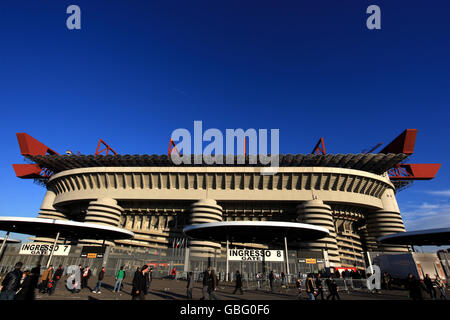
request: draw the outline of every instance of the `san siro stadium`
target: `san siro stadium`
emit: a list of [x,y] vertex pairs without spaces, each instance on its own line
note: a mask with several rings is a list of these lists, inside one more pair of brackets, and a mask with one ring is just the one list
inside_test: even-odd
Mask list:
[[[406,231],[396,198],[396,191],[407,186],[414,180],[432,179],[441,165],[429,164],[412,164],[407,161],[413,152],[416,129],[407,129],[378,153],[338,154],[326,154],[322,138],[311,154],[280,155],[278,174],[272,175],[260,175],[260,165],[174,165],[168,155],[119,155],[105,143],[106,155],[100,154],[98,147],[95,155],[59,154],[25,133],[17,133],[21,153],[28,163],[12,165],[18,177],[35,179],[47,188],[38,213],[39,218],[70,220],[120,227],[131,231],[136,235],[133,239],[106,242],[114,249],[149,251],[176,248],[188,248],[191,261],[202,261],[212,258],[222,262],[226,252],[224,243],[187,239],[182,231],[187,225],[226,221],[267,221],[300,222],[328,228],[329,236],[313,242],[289,243],[291,270],[301,270],[306,267],[300,258],[316,258],[314,269],[345,267],[365,268],[367,251],[394,252],[407,252],[409,247],[380,244],[377,240],[381,236]],[[233,247],[272,249],[276,244],[264,243],[232,243]],[[66,240],[78,245],[102,244],[101,239]],[[55,239],[35,238],[34,241],[51,242]]]

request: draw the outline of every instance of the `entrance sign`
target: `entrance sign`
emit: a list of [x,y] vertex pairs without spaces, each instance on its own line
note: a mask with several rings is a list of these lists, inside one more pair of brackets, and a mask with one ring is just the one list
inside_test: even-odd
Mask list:
[[278,261],[279,262],[284,262],[284,254],[283,250],[274,250],[252,249],[228,249],[228,257],[229,261],[257,261],[274,262]]
[[85,258],[103,258],[106,248],[103,246],[83,246],[80,257]]
[[[24,255],[50,255],[51,251],[53,247],[53,244],[44,243],[30,242],[32,243],[28,243],[22,244],[20,249],[19,254]],[[71,246],[69,245],[56,245],[54,250],[53,255],[58,256],[66,256],[69,254]]]

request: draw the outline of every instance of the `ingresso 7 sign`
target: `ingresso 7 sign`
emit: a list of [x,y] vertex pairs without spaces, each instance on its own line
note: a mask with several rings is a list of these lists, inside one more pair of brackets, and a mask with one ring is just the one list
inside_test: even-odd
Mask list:
[[[51,249],[52,251],[53,244],[39,243],[31,242],[33,243],[28,243],[22,244],[21,248],[20,249],[19,254],[26,255],[50,255]],[[58,256],[66,256],[69,254],[71,246],[69,245],[56,245],[55,248],[53,255]]]
[[271,261],[269,262],[278,261],[284,261],[284,252],[281,250],[274,250],[252,249],[229,249],[228,254],[228,260],[233,261]]

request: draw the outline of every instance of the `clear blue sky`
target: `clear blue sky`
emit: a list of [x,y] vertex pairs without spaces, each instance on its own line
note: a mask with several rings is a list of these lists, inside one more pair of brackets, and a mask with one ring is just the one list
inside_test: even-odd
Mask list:
[[[408,230],[450,226],[450,190],[448,108],[450,97],[450,33],[449,4],[445,1],[349,1],[313,0],[279,1],[228,0],[200,1],[92,1],[48,1],[1,0],[0,6],[0,105],[2,113],[0,130],[2,153],[0,160],[0,215],[37,216],[45,190],[29,181],[16,178],[11,163],[22,163],[15,132],[26,132],[61,153],[68,149],[86,154],[94,154],[98,139],[103,138],[121,154],[166,154],[171,133],[176,128],[193,129],[193,120],[202,120],[205,128],[253,128],[280,129],[280,153],[309,153],[319,138],[324,137],[328,153],[358,153],[381,141],[386,144],[407,128],[418,128],[418,134],[413,162],[443,163],[435,180],[419,183],[398,194],[398,201]],[[366,8],[372,4],[380,5],[382,29],[371,31],[366,28]],[[81,30],[66,29],[66,7],[75,3],[81,7]]]

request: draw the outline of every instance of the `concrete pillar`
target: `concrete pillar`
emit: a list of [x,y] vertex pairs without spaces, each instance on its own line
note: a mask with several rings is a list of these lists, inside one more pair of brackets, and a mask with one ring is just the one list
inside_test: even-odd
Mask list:
[[38,218],[54,219],[59,220],[68,220],[68,219],[65,214],[62,213],[56,209],[53,205],[56,197],[56,193],[51,189],[48,189],[45,195],[39,211],[38,214]]
[[382,196],[381,199],[383,205],[383,209],[375,211],[369,212],[367,218],[367,229],[368,237],[374,241],[376,246],[374,250],[378,251],[397,252],[408,252],[407,246],[393,245],[387,245],[378,243],[377,239],[382,236],[400,232],[406,232],[393,189],[387,189]]
[[329,236],[315,241],[301,243],[301,248],[312,251],[327,252],[329,262],[331,267],[340,266],[340,260],[336,237],[336,233],[331,208],[329,205],[324,204],[322,200],[311,200],[305,202],[297,207],[297,215],[298,213],[297,221],[301,223],[310,224],[323,227],[329,230]]
[[[222,207],[218,205],[216,201],[212,199],[205,199],[194,202],[191,206],[190,224],[195,224],[215,222],[222,222]],[[215,255],[217,251],[220,252],[221,248],[220,243],[208,241],[196,240],[189,240],[189,244],[190,252],[191,257],[207,257],[211,258]]]
[[[46,219],[65,220],[69,220],[67,216],[63,213],[57,210],[53,205],[56,197],[56,193],[53,189],[49,188],[46,193],[37,216],[39,218]],[[33,239],[36,242],[53,243],[55,239],[44,237],[37,237]]]
[[[100,198],[90,202],[87,210],[84,222],[89,223],[99,224],[108,226],[119,227],[120,223],[120,219],[123,209],[118,205],[116,200],[109,198]],[[80,241],[80,244],[102,244],[104,239],[92,240],[88,240]],[[109,246],[114,246],[114,241],[106,241],[105,244]]]

